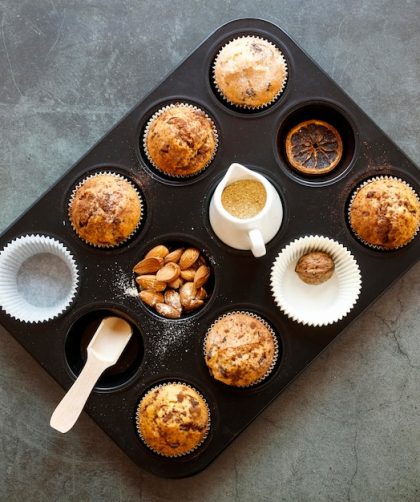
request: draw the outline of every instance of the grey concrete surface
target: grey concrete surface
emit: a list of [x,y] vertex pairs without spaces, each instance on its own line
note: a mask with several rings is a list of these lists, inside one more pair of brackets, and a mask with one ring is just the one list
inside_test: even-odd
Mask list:
[[[213,501],[420,501],[420,311],[420,264],[416,265],[289,387],[249,429],[204,472],[191,479],[161,481],[137,468],[84,414],[71,434],[59,436],[48,427],[50,414],[63,392],[12,338],[0,328],[0,500],[127,501],[200,500]],[[215,0],[211,2],[118,0],[0,0],[0,230],[4,229],[44,191],[113,124],[218,26],[236,17],[263,17],[283,27],[347,92],[414,161],[420,157],[420,1],[363,0],[240,1]]]

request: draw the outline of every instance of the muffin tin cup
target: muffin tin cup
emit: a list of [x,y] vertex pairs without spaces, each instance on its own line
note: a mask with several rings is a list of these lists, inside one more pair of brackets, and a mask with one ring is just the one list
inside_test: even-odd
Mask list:
[[[217,129],[214,120],[200,107],[184,102],[177,102],[164,106],[157,111],[156,111],[147,122],[143,132],[143,136],[142,141],[143,149],[148,161],[155,170],[169,178],[176,180],[189,179],[203,173],[213,161],[217,152],[219,144],[219,138]],[[203,112],[206,118],[211,124],[215,143],[215,147],[212,155],[209,161],[199,170],[193,173],[184,175],[173,175],[161,169],[158,165],[154,163],[153,159],[148,150],[147,145],[147,137],[151,126],[154,121],[167,110],[178,107],[183,107],[198,111]]]
[[208,329],[204,338],[203,343],[203,354],[204,360],[206,357],[206,345],[208,336],[211,330],[215,325],[219,321],[231,315],[240,314],[245,314],[252,317],[257,320],[261,322],[269,331],[272,337],[274,344],[274,349],[273,360],[269,368],[265,374],[257,380],[251,384],[247,385],[238,386],[227,384],[224,382],[218,380],[211,375],[214,380],[223,384],[229,387],[240,389],[245,389],[252,388],[259,384],[263,382],[270,376],[274,369],[277,363],[279,354],[279,346],[277,337],[275,332],[265,319],[254,313],[246,310],[234,310],[226,313],[218,317],[211,325]]
[[75,381],[85,366],[88,358],[87,348],[104,318],[111,317],[118,317],[129,323],[132,329],[132,334],[125,348],[115,364],[106,369],[100,376],[94,387],[94,392],[115,392],[127,387],[141,370],[144,353],[143,335],[139,322],[134,322],[130,312],[115,305],[91,303],[76,310],[76,315],[72,317],[71,322],[65,334],[64,345],[64,352],[68,374]]
[[[278,163],[284,174],[297,183],[315,188],[336,183],[349,176],[360,154],[360,147],[359,130],[351,110],[343,106],[339,101],[324,97],[319,97],[300,100],[289,109],[285,103],[284,113],[277,122],[278,133],[273,144]],[[341,140],[342,146],[341,158],[335,167],[327,172],[319,173],[306,173],[293,166],[289,159],[286,142],[289,133],[298,126],[309,121],[319,121],[331,125],[337,132]]]
[[[214,262],[208,250],[203,246],[201,242],[184,235],[185,239],[180,236],[176,236],[170,234],[161,237],[150,246],[145,249],[137,263],[142,262],[151,250],[157,246],[162,245],[167,247],[170,253],[182,248],[184,251],[189,248],[194,248],[198,250],[206,265],[210,270],[210,275],[206,281],[199,289],[203,288],[207,295],[204,299],[204,303],[198,308],[187,310],[183,305],[180,317],[173,318],[158,312],[155,307],[150,305],[139,296],[142,291],[147,291],[147,288],[142,288],[136,279],[144,275],[154,275],[157,273],[140,274],[133,271],[135,285],[139,301],[144,309],[152,315],[167,322],[173,323],[180,322],[205,314],[211,305],[214,298],[216,278],[214,267]],[[172,290],[180,294],[182,288],[172,288],[171,282],[167,282],[165,289],[157,292],[163,295],[168,291]],[[184,284],[188,282],[194,282],[194,279],[187,281],[184,280]],[[179,265],[179,259],[176,263]],[[165,262],[162,267],[166,265]]]
[[392,248],[388,248],[381,246],[372,244],[368,242],[361,238],[352,226],[351,221],[351,208],[354,201],[357,195],[362,188],[366,186],[370,183],[374,181],[387,180],[394,180],[404,184],[413,194],[416,198],[420,205],[420,199],[417,193],[409,183],[402,179],[394,176],[377,176],[369,179],[365,181],[356,188],[353,193],[350,200],[347,213],[348,223],[352,231],[355,236],[361,243],[370,248],[379,251],[392,251],[403,248],[409,244],[415,238],[418,233],[420,229],[420,218],[415,232],[410,240],[403,244]]
[[[336,128],[333,125],[318,119],[310,119],[312,120],[300,122],[289,131],[285,139],[286,145],[286,154],[287,160],[291,167],[293,169],[299,173],[309,176],[314,176],[312,177],[321,176],[327,174],[334,170],[339,164],[342,158],[343,150],[343,142],[340,134]],[[337,148],[340,152],[340,153],[328,166],[320,168],[312,167],[307,167],[302,164],[299,164],[293,156],[292,136],[297,135],[300,130],[308,127],[308,123],[317,126],[329,129],[329,130],[334,136],[337,143]]]
[[[136,234],[143,222],[145,215],[143,199],[137,188],[127,177],[111,171],[105,170],[103,171],[99,171],[85,177],[73,189],[68,203],[67,214],[72,228],[77,237],[83,242],[88,245],[100,249],[113,249],[121,246],[128,242]],[[96,244],[89,241],[81,237],[73,223],[71,216],[71,207],[76,195],[78,189],[82,187],[85,182],[101,175],[109,175],[118,179],[126,181],[135,191],[138,197],[140,205],[140,216],[139,221],[134,229],[125,239],[114,245]]]
[[[184,382],[176,381],[169,381],[164,383],[153,386],[151,389],[144,394],[137,406],[135,414],[135,420],[136,430],[139,437],[146,447],[154,453],[162,457],[174,459],[184,457],[198,450],[205,442],[209,434],[211,427],[211,415],[209,406],[206,399],[204,397],[195,387]],[[207,429],[204,434],[202,439],[195,447],[184,453],[177,454],[171,455],[166,455],[156,450],[148,444],[143,435],[140,429],[139,421],[137,417],[138,412],[144,399],[151,393],[157,389],[162,388],[166,386],[172,384],[183,385],[189,388],[198,394],[202,399],[206,407],[208,416],[208,424]]]
[[[347,315],[356,303],[361,291],[361,276],[359,267],[353,255],[341,244],[329,238],[321,236],[308,236],[298,239],[287,245],[278,255],[271,269],[271,289],[275,302],[288,317],[299,323],[310,326],[324,326],[335,323]],[[322,285],[308,285],[301,280],[295,271],[295,266],[301,256],[314,251],[321,251],[330,255],[334,259],[335,269],[333,276]]]
[[[0,306],[8,315],[17,320],[27,323],[39,323],[52,320],[68,309],[75,297],[79,281],[77,265],[69,250],[59,241],[50,237],[41,235],[26,235],[18,238],[9,243],[0,253]],[[31,293],[35,303],[30,302],[25,296]]]
[[[268,40],[262,37],[254,35],[250,35],[248,36],[240,36],[234,38],[222,46],[215,58],[212,68],[212,77],[214,86],[219,95],[225,103],[239,110],[256,111],[261,111],[266,109],[273,105],[280,97],[284,90],[288,81],[288,69],[287,62],[283,54],[277,46]],[[216,80],[215,73],[216,64],[222,50],[231,43],[240,39],[248,39],[266,42],[278,52],[284,65],[285,74],[284,76],[284,80],[281,87],[276,95],[268,102],[261,105],[255,106],[240,104],[230,101],[219,87]]]

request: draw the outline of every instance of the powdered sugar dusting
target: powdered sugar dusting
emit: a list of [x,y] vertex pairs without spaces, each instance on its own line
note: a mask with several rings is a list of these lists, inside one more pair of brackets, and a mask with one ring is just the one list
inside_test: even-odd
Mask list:
[[131,272],[132,271],[128,272],[121,267],[117,266],[115,271],[114,276],[115,277],[113,286],[114,286],[116,292],[116,296],[138,297],[138,290],[135,284],[133,276]]
[[187,318],[180,320],[174,320],[159,318],[152,314],[148,320],[147,343],[147,370],[147,375],[159,375],[173,365],[173,361],[176,360],[179,367],[183,366],[183,358],[191,349],[194,344],[191,340],[196,340],[199,335],[200,331],[197,324],[197,320]]
[[188,339],[192,335],[191,331],[195,323],[191,320],[187,319],[181,321],[165,320],[161,320],[154,322],[153,336],[150,339],[152,345],[155,353],[164,356],[168,350],[178,349],[183,346]]

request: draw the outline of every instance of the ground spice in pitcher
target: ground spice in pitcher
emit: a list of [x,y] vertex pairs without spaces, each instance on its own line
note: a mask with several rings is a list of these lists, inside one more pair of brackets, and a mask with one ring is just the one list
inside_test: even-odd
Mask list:
[[245,179],[231,183],[225,187],[222,193],[221,200],[224,209],[230,213],[231,215],[241,219],[247,219],[256,216],[265,206],[267,197],[265,189],[262,183],[255,180]]

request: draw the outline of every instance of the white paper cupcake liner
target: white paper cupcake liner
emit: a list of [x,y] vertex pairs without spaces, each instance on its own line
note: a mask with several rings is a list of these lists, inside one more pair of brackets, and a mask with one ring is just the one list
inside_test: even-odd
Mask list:
[[[298,323],[311,326],[323,326],[335,323],[347,315],[356,303],[361,290],[361,276],[359,267],[354,257],[343,245],[329,238],[321,236],[307,236],[295,240],[284,248],[277,257],[272,267],[271,274],[271,288],[276,303],[287,316]],[[334,259],[335,269],[332,278],[320,285],[309,285],[303,282],[295,271],[296,264],[303,255],[315,251],[325,252]]]
[[[231,106],[239,109],[252,110],[260,110],[265,109],[273,105],[281,96],[288,81],[288,68],[286,59],[280,49],[274,44],[265,38],[253,35],[247,36],[239,36],[232,39],[228,42],[224,44],[215,57],[212,70],[213,85],[223,100]],[[264,41],[274,48],[279,54],[283,63],[285,71],[284,79],[281,87],[276,95],[267,103],[256,106],[235,103],[229,100],[218,86],[215,77],[215,70],[218,59],[222,50],[229,44],[240,39],[246,39]]]
[[[27,235],[18,238],[9,243],[0,253],[0,307],[9,315],[15,319],[27,323],[38,323],[48,321],[63,313],[71,304],[76,294],[78,283],[78,272],[75,260],[67,248],[60,242],[50,237],[41,235]],[[60,286],[59,298],[51,298],[51,292],[56,290],[60,281],[64,281]],[[63,270],[68,269],[68,273],[63,276],[57,268],[59,266]],[[34,303],[26,297],[33,292]],[[50,255],[60,258],[60,262],[52,259]],[[28,265],[28,260],[32,259],[32,265]],[[33,261],[38,259],[38,263],[33,263]]]
[[420,199],[417,193],[410,184],[400,178],[392,176],[376,176],[369,179],[365,181],[355,189],[352,195],[350,202],[348,206],[348,222],[353,233],[358,240],[366,246],[373,249],[381,251],[393,251],[404,247],[412,241],[418,233],[420,229],[420,220],[415,232],[410,240],[403,244],[399,246],[391,248],[387,248],[382,246],[372,244],[368,242],[361,238],[351,224],[351,207],[357,195],[361,189],[370,183],[374,181],[385,180],[395,180],[402,183],[408,188],[409,188],[420,204]]
[[243,389],[253,387],[266,380],[270,375],[274,369],[278,360],[279,348],[277,336],[271,326],[262,318],[256,314],[252,312],[245,310],[239,311],[231,311],[224,314],[218,317],[210,326],[207,331],[203,341],[203,354],[205,359],[207,354],[206,347],[207,339],[212,329],[216,323],[223,319],[232,315],[239,314],[245,314],[254,318],[262,323],[269,331],[272,337],[274,345],[274,349],[273,360],[270,366],[265,374],[260,378],[251,384],[250,385],[236,386],[225,384],[230,387],[243,388]]
[[[190,385],[183,382],[175,381],[172,381],[156,385],[152,387],[149,391],[144,394],[139,403],[136,409],[135,423],[137,432],[140,438],[146,447],[153,452],[158,455],[167,458],[176,458],[183,457],[192,453],[202,446],[207,438],[211,428],[211,416],[209,407],[207,402],[203,395],[194,387]],[[172,455],[166,455],[156,450],[147,443],[141,432],[138,417],[138,413],[140,409],[142,401],[150,394],[158,388],[162,388],[168,385],[173,385],[171,384],[183,385],[189,388],[198,394],[202,399],[206,407],[208,415],[208,422],[207,429],[204,434],[202,440],[195,447],[188,451],[184,453],[180,453]]]
[[[162,107],[156,112],[152,116],[148,121],[144,130],[143,137],[143,149],[150,164],[159,172],[173,179],[186,179],[197,176],[197,175],[202,173],[212,162],[217,152],[219,143],[219,138],[217,129],[213,120],[202,108],[193,105],[189,103],[181,102],[177,102]],[[183,107],[202,112],[211,124],[215,143],[215,147],[212,155],[208,162],[199,170],[191,174],[179,175],[171,174],[163,170],[156,165],[147,148],[147,137],[152,123],[163,113],[169,109],[179,107]]]
[[[93,247],[109,249],[116,248],[124,244],[132,238],[138,230],[143,221],[144,215],[144,206],[142,197],[134,183],[133,183],[124,176],[118,173],[105,170],[107,171],[100,171],[87,176],[75,186],[70,196],[67,212],[68,212],[68,216],[71,226],[77,237],[85,243]],[[88,180],[95,177],[99,176],[101,175],[109,175],[127,182],[135,191],[138,197],[140,205],[140,216],[138,224],[131,233],[123,240],[114,245],[96,244],[89,241],[80,236],[76,228],[73,223],[71,215],[71,207],[78,189]]]

